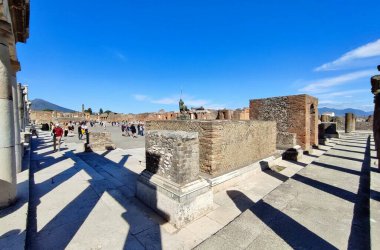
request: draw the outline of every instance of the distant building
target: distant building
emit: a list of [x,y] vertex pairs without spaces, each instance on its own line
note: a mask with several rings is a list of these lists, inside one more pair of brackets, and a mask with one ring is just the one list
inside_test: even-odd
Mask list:
[[335,113],[333,112],[325,112],[321,115],[326,115],[331,117],[335,117]]

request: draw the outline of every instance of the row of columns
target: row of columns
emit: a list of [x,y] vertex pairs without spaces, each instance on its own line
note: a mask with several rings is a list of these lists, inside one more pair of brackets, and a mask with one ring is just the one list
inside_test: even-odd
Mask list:
[[27,93],[24,86],[17,83],[16,73],[20,70],[20,66],[17,60],[12,60],[11,54],[12,28],[10,23],[6,20],[0,19],[0,208],[8,206],[16,200],[17,188],[16,174],[21,171],[22,166],[23,148],[21,140],[21,132],[25,131],[25,127],[28,122],[28,102]]

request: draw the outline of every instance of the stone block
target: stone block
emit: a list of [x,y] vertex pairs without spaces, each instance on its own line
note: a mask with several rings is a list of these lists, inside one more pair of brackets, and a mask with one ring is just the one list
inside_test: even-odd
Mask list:
[[146,162],[147,170],[154,174],[157,174],[165,178],[178,184],[185,184],[197,179],[199,174],[199,141],[197,132],[169,131],[148,131],[146,134]]
[[276,145],[277,149],[287,149],[292,148],[297,145],[296,138],[296,133],[280,132],[278,132],[277,135],[277,141]]
[[89,133],[89,141],[88,145],[86,142],[85,146],[85,150],[86,152],[97,151],[112,150],[116,148],[115,144],[112,141],[110,132],[93,132]]
[[323,122],[318,125],[319,135],[319,139],[332,138],[339,138],[339,134],[337,131],[337,123],[335,122]]
[[210,184],[206,180],[199,178],[199,140],[197,132],[172,131],[148,131],[146,134],[146,168],[138,178],[136,190],[136,196],[144,203],[153,209],[177,228],[181,228],[189,222],[197,219],[212,209],[213,203],[213,195]]
[[295,146],[297,147],[291,148],[287,150],[283,153],[282,158],[283,160],[298,161],[302,158],[303,154],[303,150],[299,146]]
[[145,170],[140,176],[137,182],[136,193],[137,198],[154,210],[161,216],[177,228],[180,228],[186,225],[186,224],[199,218],[212,210],[213,204],[213,193],[210,184],[205,180],[199,179],[184,185],[180,185],[158,175]]

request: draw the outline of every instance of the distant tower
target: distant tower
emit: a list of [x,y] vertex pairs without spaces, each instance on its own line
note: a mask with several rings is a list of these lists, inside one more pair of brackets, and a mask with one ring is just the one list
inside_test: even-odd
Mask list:
[[84,109],[84,104],[82,104],[82,113],[84,113],[85,107]]

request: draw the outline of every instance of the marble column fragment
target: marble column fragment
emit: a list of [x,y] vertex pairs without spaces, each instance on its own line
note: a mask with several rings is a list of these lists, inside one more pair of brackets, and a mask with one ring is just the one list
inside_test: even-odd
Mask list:
[[11,79],[12,86],[13,106],[14,123],[15,135],[15,151],[16,171],[17,173],[21,172],[22,164],[22,155],[23,145],[21,145],[21,141],[20,132],[21,132],[20,127],[18,109],[17,87],[17,85],[16,73],[19,69],[18,62],[17,64],[16,61],[13,67]]

